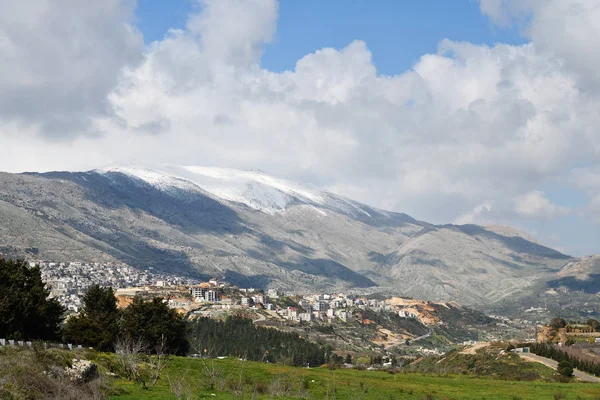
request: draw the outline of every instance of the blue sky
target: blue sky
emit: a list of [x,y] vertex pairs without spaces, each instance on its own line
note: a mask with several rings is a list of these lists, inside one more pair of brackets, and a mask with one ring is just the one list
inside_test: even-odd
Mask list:
[[[421,0],[417,2],[385,0],[375,2],[364,0],[304,0],[300,1],[286,0],[280,3],[277,30],[271,43],[266,46],[261,65],[265,68],[278,72],[293,69],[297,60],[308,54],[325,47],[342,48],[354,40],[364,40],[373,54],[373,60],[379,74],[390,75],[401,73],[413,66],[423,54],[436,53],[439,41],[445,38],[455,41],[466,41],[476,44],[492,45],[496,43],[521,44],[528,42],[521,36],[518,27],[500,28],[491,23],[488,17],[482,14],[476,1],[468,0],[445,1],[441,0]],[[136,12],[138,29],[143,33],[146,43],[162,39],[169,28],[184,29],[189,12],[200,12],[200,7],[193,0],[171,0],[167,2],[154,0],[140,0]]]

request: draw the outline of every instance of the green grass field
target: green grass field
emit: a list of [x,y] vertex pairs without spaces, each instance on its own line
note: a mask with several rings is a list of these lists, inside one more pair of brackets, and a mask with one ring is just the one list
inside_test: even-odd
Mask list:
[[[118,379],[116,385],[118,390],[123,392],[110,398],[116,400],[153,399],[202,399],[206,398],[225,399],[267,399],[271,398],[286,399],[412,399],[600,399],[600,384],[509,381],[472,377],[467,375],[438,375],[418,373],[401,373],[391,374],[386,372],[339,369],[333,371],[325,368],[307,369],[252,362],[243,362],[235,359],[207,360],[176,357],[172,360],[155,387],[144,389],[138,384]],[[177,397],[173,392],[181,393]]]

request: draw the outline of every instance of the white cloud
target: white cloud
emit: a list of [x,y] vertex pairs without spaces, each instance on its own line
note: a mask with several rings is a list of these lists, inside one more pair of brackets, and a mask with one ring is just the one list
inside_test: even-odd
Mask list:
[[124,66],[138,63],[143,51],[143,40],[141,34],[135,30],[129,22],[132,18],[135,3],[131,1],[109,0],[94,2],[74,0],[55,1],[47,0],[34,0],[22,1],[0,0],[0,55],[0,135],[6,135],[4,127],[16,121],[22,128],[33,127],[42,134],[54,137],[62,137],[71,135],[94,134],[92,119],[111,112],[106,96],[116,85],[120,72]]
[[214,63],[219,62],[229,66],[247,67],[258,62],[262,53],[262,44],[269,42],[275,30],[278,10],[278,4],[271,0],[204,0],[200,2],[204,8],[202,12],[191,16],[187,24],[188,32],[198,38],[202,52],[207,59]]
[[568,215],[569,211],[567,208],[559,206],[548,200],[541,191],[532,191],[517,198],[515,202],[515,210],[521,217],[540,219],[551,219],[558,216]]
[[590,85],[595,85],[594,91],[600,83],[600,72],[596,66],[600,60],[600,4],[594,0],[480,0],[480,7],[483,13],[487,14],[496,22],[504,25],[508,25],[515,21],[523,26],[523,31],[535,44],[539,51],[550,53],[561,58],[568,69],[578,74],[582,81],[581,87],[585,90]]
[[[66,88],[93,88],[73,98],[65,97],[50,84],[44,83],[45,96],[58,95],[57,104],[63,112],[75,101],[74,116],[92,121],[87,131],[103,132],[102,137],[76,137],[68,143],[36,144],[36,133],[45,119],[27,118],[22,110],[4,118],[18,116],[19,127],[14,119],[1,125],[0,145],[27,151],[25,159],[12,154],[0,161],[0,170],[93,168],[101,164],[131,159],[261,169],[285,177],[316,177],[334,190],[364,202],[409,213],[432,222],[512,222],[525,219],[549,219],[568,212],[545,197],[539,188],[585,163],[597,169],[600,156],[600,138],[595,127],[600,126],[600,92],[594,70],[577,66],[597,55],[595,36],[587,49],[577,38],[590,35],[600,22],[596,9],[586,7],[587,13],[572,12],[557,1],[542,7],[539,2],[481,2],[482,11],[508,25],[519,15],[530,16],[521,20],[532,41],[526,45],[482,46],[442,39],[437,53],[423,55],[413,69],[390,76],[378,75],[367,44],[358,39],[341,49],[323,48],[301,58],[293,71],[276,73],[260,67],[261,46],[272,38],[277,20],[276,1],[206,0],[199,15],[191,15],[186,30],[175,30],[146,49],[141,62],[137,63],[138,36],[128,25],[130,7],[116,0],[105,7],[103,13],[119,23],[110,25],[107,41],[97,42],[95,29],[81,40],[85,48],[103,43],[97,56],[81,55],[72,49],[60,54],[61,65],[76,64],[69,72],[82,77]],[[34,74],[18,68],[21,59],[14,58],[12,88],[18,92]],[[114,60],[95,82],[92,76],[98,57]],[[103,53],[117,37],[125,36],[114,55]],[[133,49],[133,59],[123,56],[122,49]],[[558,37],[554,42],[543,39],[544,32]],[[562,32],[568,24],[581,30]],[[64,7],[63,14],[81,12]],[[562,43],[572,39],[572,49]],[[61,47],[49,42],[48,48]],[[0,94],[3,102],[11,98]]]
[[488,201],[478,205],[468,212],[461,215],[452,222],[455,224],[474,224],[472,223],[484,224],[488,223],[490,215],[493,209],[493,201]]

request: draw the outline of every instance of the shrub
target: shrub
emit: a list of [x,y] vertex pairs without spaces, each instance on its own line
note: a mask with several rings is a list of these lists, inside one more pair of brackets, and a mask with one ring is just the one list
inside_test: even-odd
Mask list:
[[557,370],[560,375],[567,377],[571,377],[573,374],[573,367],[570,362],[564,361],[558,362],[558,366]]

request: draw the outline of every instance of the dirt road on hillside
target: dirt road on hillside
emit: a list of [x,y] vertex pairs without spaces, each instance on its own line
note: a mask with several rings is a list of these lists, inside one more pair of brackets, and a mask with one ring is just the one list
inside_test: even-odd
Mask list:
[[[529,353],[518,353],[522,358],[528,361],[537,362],[547,366],[555,370],[557,369],[558,363],[557,361]],[[587,382],[600,383],[600,378],[594,376],[581,371],[574,369],[574,376],[583,381]]]
[[480,342],[482,343],[477,343],[460,351],[459,354],[468,354],[472,355],[476,354],[477,351],[481,349],[489,346],[491,344],[488,342]]

